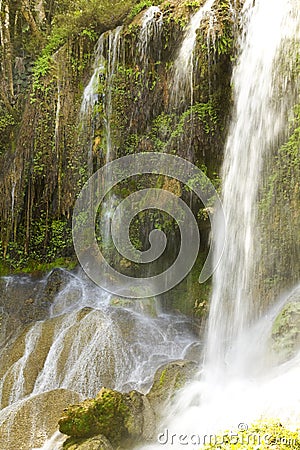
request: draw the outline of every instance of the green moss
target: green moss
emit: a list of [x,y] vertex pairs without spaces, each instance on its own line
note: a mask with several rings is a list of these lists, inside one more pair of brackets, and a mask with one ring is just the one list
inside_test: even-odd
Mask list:
[[300,188],[299,184],[300,174],[300,104],[294,106],[294,112],[290,124],[290,131],[288,139],[279,149],[275,148],[273,157],[269,161],[266,168],[267,176],[261,194],[260,211],[260,221],[263,225],[261,230],[262,264],[263,278],[267,281],[262,288],[266,298],[273,298],[279,290],[291,285],[297,281],[300,268],[299,264],[300,258]]
[[0,276],[5,276],[10,274],[14,274],[31,273],[43,275],[49,272],[53,269],[58,268],[65,268],[69,270],[73,270],[78,265],[78,261],[75,257],[71,258],[66,258],[60,257],[49,263],[45,262],[39,262],[35,260],[32,260],[29,258],[21,264],[18,261],[14,264],[7,260],[5,261],[0,261]]
[[98,434],[103,434],[110,442],[118,444],[122,438],[126,438],[128,433],[125,424],[126,417],[129,413],[128,407],[125,401],[123,394],[103,387],[95,399],[90,400],[86,400],[79,405],[71,406],[65,410],[65,415],[59,421],[59,428],[61,432],[75,438],[84,438],[94,436]]
[[197,103],[184,112],[181,116],[178,124],[175,129],[172,133],[172,138],[177,137],[183,133],[186,126],[188,122],[193,120],[194,115],[199,118],[203,126],[205,133],[213,136],[216,129],[217,121],[217,115],[215,106],[210,102],[205,103]]
[[272,328],[272,344],[273,349],[279,356],[285,360],[295,355],[300,347],[300,301],[296,302],[291,302],[286,305],[277,317]]
[[131,10],[128,17],[130,18],[128,19],[132,19],[137,15],[143,10],[151,6],[158,5],[160,1],[156,2],[151,0],[141,0],[143,1],[139,1]]
[[223,434],[216,437],[212,436],[210,444],[204,446],[204,448],[211,449],[231,450],[234,448],[244,450],[258,450],[280,449],[280,450],[289,449],[299,450],[300,448],[299,432],[289,430],[281,424],[279,420],[261,420],[253,424],[245,431],[236,430],[234,431],[225,431]]
[[176,391],[184,386],[188,380],[191,380],[197,369],[197,364],[191,361],[177,360],[166,364],[159,368],[155,374],[154,381],[150,391],[147,395],[147,397],[154,410],[162,410],[164,404],[170,400],[175,395]]
[[167,369],[163,369],[165,370],[162,370],[159,380],[159,384],[162,385],[164,384],[166,379]]

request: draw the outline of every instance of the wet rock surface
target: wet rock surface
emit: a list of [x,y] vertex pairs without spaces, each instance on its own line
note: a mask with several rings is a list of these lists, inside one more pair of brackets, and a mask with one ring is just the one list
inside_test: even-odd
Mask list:
[[[147,395],[134,391],[123,393],[109,389],[103,388],[95,398],[86,400],[79,404],[70,406],[64,410],[64,414],[59,421],[59,431],[72,437],[65,443],[64,448],[85,450],[87,448],[103,449],[118,448],[131,448],[139,442],[149,441],[154,438],[157,425],[164,407],[171,399],[177,390],[183,387],[187,381],[191,379],[197,368],[196,362],[184,360],[177,360],[164,365],[157,370],[152,387]],[[98,435],[104,436],[113,447],[105,447]],[[87,447],[90,442],[93,446]],[[85,437],[89,439],[82,441]]]
[[286,303],[276,318],[272,328],[272,345],[273,349],[281,361],[284,361],[289,359],[296,355],[300,348],[300,287],[291,294]]
[[80,401],[80,395],[72,391],[61,389],[51,391],[30,397],[19,402],[3,410],[1,415],[0,434],[0,448],[4,450],[26,450],[42,446],[46,438],[48,438],[57,430],[57,421],[63,410],[69,403],[73,402]]
[[58,292],[66,286],[71,277],[70,273],[62,269],[58,268],[52,270],[49,275],[41,279],[32,276],[20,275],[9,276],[0,278],[0,345],[6,343],[17,330],[21,330],[26,325],[35,321],[43,320],[48,316],[49,308],[53,302]]

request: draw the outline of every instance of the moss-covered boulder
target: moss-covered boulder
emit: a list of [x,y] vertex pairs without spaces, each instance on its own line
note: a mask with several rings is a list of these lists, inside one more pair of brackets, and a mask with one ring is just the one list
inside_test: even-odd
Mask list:
[[64,450],[113,450],[113,448],[108,439],[101,435],[99,435],[86,440],[80,440],[76,442],[72,439],[68,439],[64,444],[63,446]]
[[178,360],[164,365],[156,372],[153,385],[148,394],[144,395],[134,390],[128,393],[122,393],[104,387],[95,398],[86,400],[79,404],[70,406],[64,410],[64,414],[59,421],[59,431],[71,437],[64,443],[64,448],[68,450],[87,449],[110,450],[110,444],[114,448],[131,448],[139,442],[152,440],[155,436],[158,421],[164,407],[178,389],[182,387],[193,375],[197,367],[196,362]]
[[184,386],[186,382],[192,378],[196,371],[198,366],[194,361],[182,360],[178,360],[165,364],[158,369],[155,375],[153,384],[151,389],[147,395],[149,402],[158,416],[164,405],[169,401],[170,401],[176,391]]
[[261,419],[243,430],[236,430],[235,432],[227,430],[221,436],[211,435],[210,443],[204,446],[205,449],[216,449],[229,450],[234,449],[239,450],[283,450],[288,449],[299,450],[300,448],[299,431],[292,431],[285,427],[279,420],[273,419]]
[[138,436],[142,434],[143,420],[143,395],[135,391],[125,394],[106,388],[102,388],[98,395],[93,399],[86,400],[80,404],[71,406],[66,409],[64,415],[59,421],[59,428],[61,432],[75,438],[84,438],[99,435],[105,436],[112,444],[117,445],[121,442]]
[[286,360],[294,356],[300,347],[300,298],[297,300],[291,301],[285,305],[275,320],[272,330],[272,347],[281,360]]

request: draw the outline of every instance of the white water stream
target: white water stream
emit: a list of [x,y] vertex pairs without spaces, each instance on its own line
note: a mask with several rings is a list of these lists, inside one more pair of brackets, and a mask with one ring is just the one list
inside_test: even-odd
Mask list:
[[[3,408],[0,413],[0,424],[8,419],[13,421],[14,416],[25,403],[46,393],[53,392],[58,388],[79,393],[84,399],[95,396],[103,386],[125,391],[136,389],[142,392],[149,389],[156,369],[167,361],[185,358],[189,349],[190,345],[197,340],[196,335],[191,330],[191,321],[184,316],[164,313],[160,308],[159,302],[127,300],[112,297],[89,281],[80,273],[65,272],[67,283],[60,289],[50,309],[49,317],[32,325],[9,348],[9,354],[5,348],[1,355],[2,364],[9,366],[1,377],[0,394],[0,402]],[[37,436],[43,434],[43,428],[40,422],[41,418],[36,417],[28,428],[32,427],[33,437],[38,430]],[[18,276],[8,286],[18,283]],[[8,445],[12,445],[7,434]]]
[[[271,308],[260,315],[253,285],[260,254],[258,245],[257,202],[264,161],[286,125],[286,111],[293,99],[287,90],[286,75],[281,71],[278,56],[287,41],[299,36],[299,16],[297,0],[273,0],[271,9],[268,0],[256,0],[255,5],[249,0],[244,7],[245,32],[240,44],[241,50],[233,76],[235,109],[226,147],[223,171],[223,201],[227,222],[227,243],[223,259],[215,275],[204,368],[197,378],[178,395],[169,409],[159,432],[180,435],[204,434],[248,423],[262,416],[280,417],[283,421],[293,423],[300,420],[300,353],[284,364],[276,365],[269,352],[269,338],[273,320],[289,297],[289,293],[278,299]],[[1,411],[0,420],[5,420],[8,414],[17,410],[23,400],[59,388],[71,389],[86,397],[94,396],[103,384],[122,390],[146,390],[156,368],[166,361],[185,357],[189,347],[196,337],[189,330],[191,322],[179,315],[167,315],[161,311],[159,305],[122,301],[111,297],[91,284],[81,274],[71,274],[69,281],[57,294],[47,319],[29,327],[22,340],[23,350],[3,375],[1,387],[1,403],[12,403]],[[94,73],[85,91],[81,112],[88,117],[99,99],[99,77],[108,77],[110,87],[118,59],[120,28],[99,40]],[[193,57],[197,29],[205,14],[209,14],[214,0],[208,0],[192,19],[177,60],[174,86],[175,96],[179,91],[192,93]],[[111,139],[109,122],[111,114],[108,89],[105,100],[107,160],[111,158],[113,144]],[[42,353],[43,364],[34,376],[30,373],[33,355]],[[173,441],[146,447],[176,449],[183,448],[176,437]],[[43,448],[53,450],[60,447],[61,437],[56,434]],[[109,47],[110,61],[104,60],[103,50],[104,41]],[[38,359],[34,367],[40,367]],[[278,92],[286,93],[279,97]]]
[[171,95],[171,106],[178,107],[183,102],[191,105],[193,104],[194,56],[194,52],[197,36],[197,31],[203,19],[208,16],[212,19],[213,15],[212,7],[215,0],[207,0],[201,8],[192,16],[174,64],[174,73],[172,78]]
[[[162,448],[175,449],[183,448],[178,436],[185,435],[189,437],[195,434],[202,435],[228,429],[237,429],[240,423],[248,424],[261,417],[278,417],[284,422],[294,425],[300,421],[300,353],[284,364],[276,365],[270,354],[270,333],[274,318],[289,296],[274,300],[275,306],[267,311],[262,309],[262,304],[255,289],[260,255],[259,242],[259,225],[257,221],[257,209],[259,188],[262,182],[264,164],[273,145],[278,144],[287,122],[286,112],[293,104],[295,93],[287,91],[290,74],[286,72],[288,66],[283,49],[293,41],[299,41],[300,16],[298,2],[294,0],[274,0],[271,7],[267,0],[256,0],[254,7],[252,1],[246,1],[243,12],[245,28],[240,44],[240,53],[233,76],[235,106],[226,146],[223,170],[223,205],[227,223],[227,241],[222,260],[214,276],[212,298],[208,326],[206,351],[203,370],[195,381],[182,391],[166,413],[166,418],[161,427],[161,444],[142,448]],[[188,57],[185,64],[190,64]]]
[[138,43],[137,47],[138,47],[139,58],[142,64],[142,67],[145,73],[146,72],[148,64],[149,53],[151,42],[155,42],[155,46],[161,46],[161,36],[163,24],[163,14],[158,6],[153,6],[148,8],[144,14],[141,29],[139,35]]

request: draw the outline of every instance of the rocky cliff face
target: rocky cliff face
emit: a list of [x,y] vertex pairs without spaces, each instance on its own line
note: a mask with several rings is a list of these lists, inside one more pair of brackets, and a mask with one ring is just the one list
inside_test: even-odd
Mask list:
[[[124,20],[119,18],[114,24],[124,23],[122,28],[104,33],[97,44],[98,37],[93,23],[82,30],[82,25],[78,25],[78,33],[57,37],[57,31],[48,31],[48,43],[40,43],[40,50],[26,48],[26,58],[12,57],[17,70],[13,81],[18,108],[11,107],[19,115],[5,124],[5,139],[2,143],[0,156],[1,216],[1,259],[12,267],[28,265],[32,261],[52,261],[59,257],[73,256],[70,227],[72,210],[76,196],[90,174],[110,159],[134,152],[147,151],[161,151],[175,153],[188,159],[204,169],[210,177],[216,179],[222,158],[222,149],[230,107],[230,90],[231,60],[233,55],[234,11],[230,2],[216,0],[211,9],[198,21],[195,46],[188,67],[177,69],[180,62],[180,47],[191,25],[190,20],[204,3],[173,0],[147,10],[148,2],[139,2]],[[93,70],[97,93],[96,98],[84,97],[84,87],[88,86]],[[127,183],[123,191],[132,189]],[[99,23],[98,29],[103,31],[103,24]],[[202,228],[207,230],[207,225],[202,221]]]

